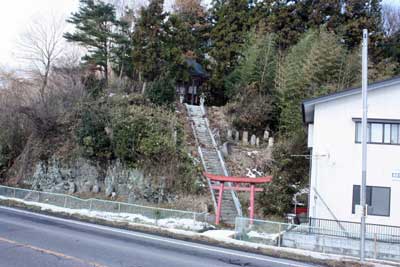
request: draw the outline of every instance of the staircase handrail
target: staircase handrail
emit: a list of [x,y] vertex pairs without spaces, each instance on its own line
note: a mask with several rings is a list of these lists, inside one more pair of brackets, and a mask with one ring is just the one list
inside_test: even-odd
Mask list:
[[[216,212],[217,208],[217,205],[215,193],[213,189],[212,190],[212,185],[210,179],[206,179],[211,192],[213,204],[214,205],[214,209]],[[204,168],[207,172],[207,168],[202,151],[200,146],[198,146],[198,151]]]

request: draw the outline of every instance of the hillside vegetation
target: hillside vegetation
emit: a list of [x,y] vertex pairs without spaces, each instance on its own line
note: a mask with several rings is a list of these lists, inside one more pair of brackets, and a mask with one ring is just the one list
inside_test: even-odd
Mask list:
[[22,37],[20,49],[22,58],[26,59],[24,73],[0,71],[0,178],[2,182],[48,191],[116,196],[128,201],[172,202],[186,195],[199,197],[207,192],[183,107],[177,103],[176,84],[192,84],[192,70],[187,62],[193,60],[202,65],[207,73],[207,79],[198,90],[206,96],[206,106],[222,106],[227,125],[232,129],[248,131],[262,135],[266,129],[276,139],[272,151],[268,150],[268,164],[263,164],[262,173],[272,174],[274,178],[257,200],[264,213],[281,215],[290,211],[293,195],[308,185],[308,165],[305,127],[302,121],[301,102],[305,99],[339,91],[360,84],[360,44],[363,28],[369,29],[370,81],[388,78],[400,74],[399,8],[382,4],[380,0],[364,0],[278,1],[214,0],[209,7],[203,6],[200,0],[176,0],[170,10],[164,9],[164,0],[151,0],[144,6],[125,5],[125,1],[79,0],[79,9],[71,14],[66,21],[72,27],[67,33],[61,20],[55,19],[46,24],[45,20],[32,23]]

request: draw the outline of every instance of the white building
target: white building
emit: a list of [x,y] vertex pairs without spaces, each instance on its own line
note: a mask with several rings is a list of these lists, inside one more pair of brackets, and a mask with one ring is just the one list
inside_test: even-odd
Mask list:
[[[361,174],[361,128],[362,106],[361,88],[355,88],[309,100],[303,101],[303,114],[305,123],[308,124],[309,134],[308,142],[312,152],[309,211],[309,216],[315,218],[330,219],[359,222],[360,218],[355,212],[355,205],[359,203],[360,196]],[[367,223],[393,225],[400,226],[400,78],[394,78],[369,85],[368,112],[368,126],[369,134],[368,138],[367,181],[367,198],[368,210]]]

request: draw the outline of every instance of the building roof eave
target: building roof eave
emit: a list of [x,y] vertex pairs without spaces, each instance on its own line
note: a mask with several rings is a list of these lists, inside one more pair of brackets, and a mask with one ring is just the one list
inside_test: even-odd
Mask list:
[[[307,124],[312,123],[314,119],[314,113],[315,105],[340,99],[346,97],[361,94],[361,87],[352,88],[346,89],[342,91],[334,93],[319,97],[309,99],[302,102],[303,122]],[[400,77],[395,77],[390,79],[379,81],[368,85],[368,91],[373,91],[379,89],[388,87],[396,84],[400,85]]]

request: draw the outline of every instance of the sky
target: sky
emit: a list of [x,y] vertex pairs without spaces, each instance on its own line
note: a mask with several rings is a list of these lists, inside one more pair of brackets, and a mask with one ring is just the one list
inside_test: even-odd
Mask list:
[[[0,17],[0,67],[15,67],[19,65],[16,59],[16,44],[19,37],[26,29],[32,19],[40,17],[45,19],[48,16],[52,14],[57,17],[60,16],[68,17],[70,13],[77,10],[78,6],[79,0],[1,0]],[[400,0],[383,0],[386,2],[400,5]],[[203,2],[208,2],[211,0],[206,0]]]
[[15,54],[17,41],[19,37],[26,29],[32,19],[40,16],[44,16],[52,14],[55,16],[66,16],[78,8],[78,0],[13,0],[9,1],[1,0],[0,17],[0,66],[5,67],[17,65]]

